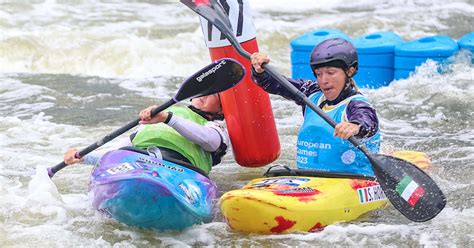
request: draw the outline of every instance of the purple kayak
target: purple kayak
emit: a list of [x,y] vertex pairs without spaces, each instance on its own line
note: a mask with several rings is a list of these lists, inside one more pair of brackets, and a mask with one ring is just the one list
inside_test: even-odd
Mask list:
[[206,176],[192,169],[192,167],[178,161],[171,162],[156,158],[139,152],[127,150],[116,150],[107,153],[101,158],[100,162],[93,170],[90,181],[90,188],[93,194],[93,207],[102,212],[106,213],[118,221],[129,225],[160,230],[181,230],[195,224],[210,222],[213,217],[213,204],[216,198],[216,184]]

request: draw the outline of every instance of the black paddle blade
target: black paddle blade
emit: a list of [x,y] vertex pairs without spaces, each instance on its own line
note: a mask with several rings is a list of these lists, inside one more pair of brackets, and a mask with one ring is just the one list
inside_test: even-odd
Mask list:
[[405,160],[389,156],[379,154],[375,154],[370,159],[373,165],[374,172],[385,194],[395,208],[399,210],[404,216],[413,221],[418,222],[422,222],[427,221],[433,218],[442,211],[446,204],[446,199],[442,191],[432,179],[423,171],[415,165]]
[[226,58],[214,62],[205,67],[187,79],[185,84],[178,91],[174,98],[177,102],[192,97],[197,97],[209,95],[221,92],[234,86],[242,80],[245,74],[245,69],[240,63],[232,59]]

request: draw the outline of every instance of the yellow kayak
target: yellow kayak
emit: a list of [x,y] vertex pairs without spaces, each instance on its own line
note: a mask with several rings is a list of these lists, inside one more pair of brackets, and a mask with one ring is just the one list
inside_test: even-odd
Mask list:
[[[276,233],[288,233],[301,231],[308,232],[314,232],[322,229],[326,226],[334,223],[354,220],[368,212],[385,206],[388,202],[379,184],[373,181],[357,179],[313,177],[305,176],[279,176],[254,179],[242,188],[225,193],[220,199],[221,210],[229,226],[236,231],[267,234]],[[391,155],[410,161],[423,169],[427,169],[431,164],[429,159],[425,153],[410,151],[398,151]]]

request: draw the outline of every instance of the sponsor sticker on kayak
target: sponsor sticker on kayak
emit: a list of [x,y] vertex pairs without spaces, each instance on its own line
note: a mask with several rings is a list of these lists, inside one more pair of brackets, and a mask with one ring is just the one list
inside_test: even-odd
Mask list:
[[310,187],[298,187],[296,188],[292,188],[280,190],[275,191],[274,194],[281,196],[299,197],[303,197],[306,199],[299,199],[302,201],[306,201],[313,200],[313,198],[307,198],[307,197],[316,195],[320,193],[319,191],[314,189]]
[[126,172],[136,168],[132,164],[128,163],[123,163],[119,165],[106,170],[107,173],[111,175],[116,175],[114,174]]
[[163,163],[158,162],[147,158],[140,157],[139,159],[138,157],[138,161],[147,164],[159,166],[172,170],[182,173],[181,172],[185,171],[183,169],[178,167],[179,166],[172,166],[165,164],[170,162],[163,161]]
[[373,186],[361,188],[357,189],[359,195],[360,203],[363,204],[376,201],[383,200],[387,199],[380,185],[377,185]]
[[424,194],[425,191],[423,187],[419,186],[413,179],[408,176],[405,176],[398,184],[396,187],[396,190],[405,201],[407,201],[410,206],[414,207],[418,201]]
[[267,187],[275,185],[282,185],[286,186],[297,187],[309,181],[309,179],[305,178],[296,178],[289,177],[285,178],[271,178],[262,180],[251,185],[253,187],[259,188],[262,187]]

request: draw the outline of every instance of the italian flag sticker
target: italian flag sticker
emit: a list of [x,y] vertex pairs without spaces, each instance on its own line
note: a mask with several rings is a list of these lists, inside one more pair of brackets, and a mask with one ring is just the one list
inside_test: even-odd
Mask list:
[[418,201],[423,195],[425,191],[424,188],[420,187],[416,182],[412,180],[409,176],[405,176],[398,184],[396,187],[396,190],[401,196],[404,199],[413,207],[415,206]]

